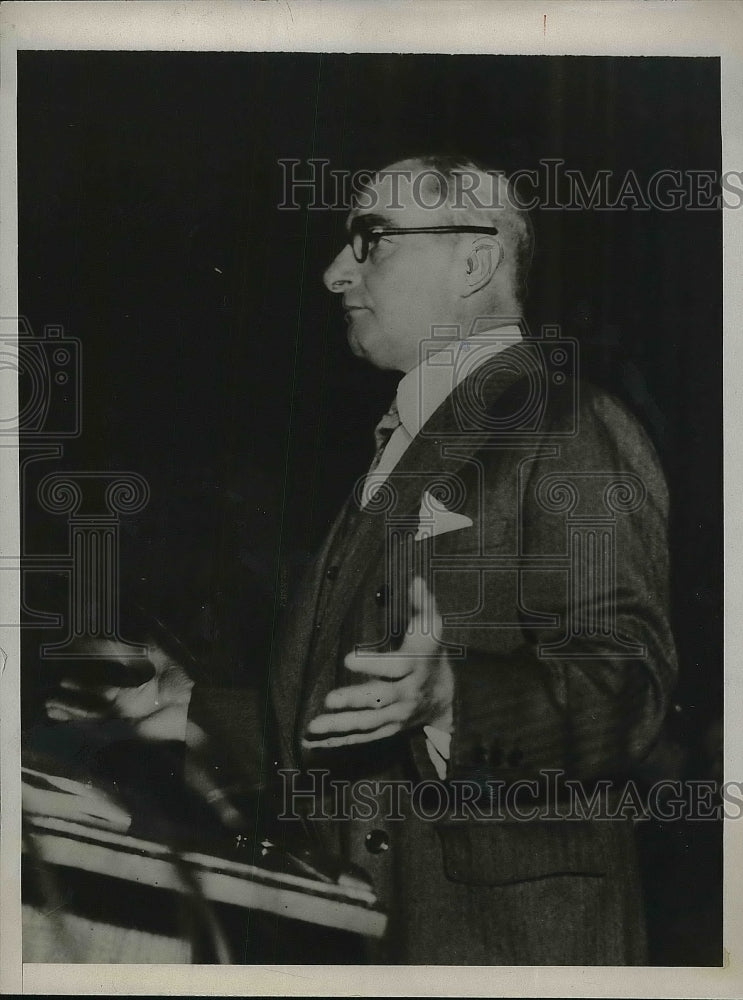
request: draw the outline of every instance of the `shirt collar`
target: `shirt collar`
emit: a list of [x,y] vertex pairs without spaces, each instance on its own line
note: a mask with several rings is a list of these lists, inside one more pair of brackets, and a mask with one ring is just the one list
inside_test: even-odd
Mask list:
[[417,367],[405,374],[398,386],[396,400],[401,423],[411,437],[415,437],[421,428],[462,380],[488,359],[522,340],[522,332],[517,325],[513,324],[476,333],[461,341],[457,341],[440,350],[428,353]]

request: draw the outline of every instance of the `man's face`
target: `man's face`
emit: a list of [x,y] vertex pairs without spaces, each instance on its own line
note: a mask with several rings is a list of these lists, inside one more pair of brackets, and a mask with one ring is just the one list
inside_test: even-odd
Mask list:
[[[455,238],[449,235],[423,234],[385,235],[370,250],[366,261],[357,262],[349,245],[344,247],[325,272],[324,281],[329,290],[342,295],[350,345],[353,352],[380,368],[409,371],[420,362],[419,343],[432,336],[432,326],[457,323],[460,298],[457,291],[458,276]],[[355,208],[348,214],[347,227],[357,217],[364,216],[366,222],[390,228],[425,227],[448,224],[444,209],[431,209],[416,203],[411,184],[405,180],[400,181],[397,202],[391,196],[390,178],[383,176],[367,189],[371,206]],[[422,200],[434,201],[424,193]]]

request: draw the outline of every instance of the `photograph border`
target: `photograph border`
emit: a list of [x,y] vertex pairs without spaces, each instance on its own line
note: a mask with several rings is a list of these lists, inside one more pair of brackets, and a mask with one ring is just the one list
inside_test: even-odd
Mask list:
[[[16,153],[16,54],[28,49],[125,50],[486,53],[492,55],[598,55],[715,56],[721,59],[722,101],[722,170],[743,170],[743,5],[737,0],[682,0],[650,4],[637,0],[518,2],[414,0],[278,0],[260,3],[107,2],[6,3],[0,9],[0,127],[3,137],[0,167],[0,316],[17,316],[18,229]],[[0,628],[0,773],[2,833],[0,840],[0,992],[60,995],[371,995],[736,997],[743,991],[743,823],[724,823],[724,963],[721,968],[473,967],[430,967],[338,966],[22,965],[20,947],[20,628]],[[739,329],[743,303],[740,262],[743,258],[743,210],[723,212],[723,352],[725,556],[725,780],[743,777],[743,677],[738,667],[743,648],[736,624],[743,616],[743,532],[735,529],[743,514],[743,438],[737,373],[743,369],[743,344]],[[0,442],[0,553],[19,551],[17,443],[10,436]],[[17,574],[5,571],[0,578],[0,621],[19,621],[20,585]]]

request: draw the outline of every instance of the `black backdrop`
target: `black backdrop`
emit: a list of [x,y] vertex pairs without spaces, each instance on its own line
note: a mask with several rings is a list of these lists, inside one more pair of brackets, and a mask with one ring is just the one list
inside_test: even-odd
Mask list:
[[[18,61],[20,305],[36,332],[54,322],[82,341],[83,435],[67,444],[58,468],[134,470],[147,477],[153,493],[146,511],[123,522],[122,554],[126,587],[198,646],[209,671],[223,683],[261,680],[277,608],[370,453],[370,429],[387,406],[395,381],[349,356],[340,312],[321,284],[322,270],[339,248],[343,211],[281,211],[281,158],[325,157],[333,169],[375,168],[416,151],[460,150],[506,170],[534,168],[542,158],[556,157],[590,177],[607,168],[620,178],[631,169],[643,184],[656,170],[720,170],[719,62],[711,59],[302,54],[21,52]],[[721,219],[719,211],[537,211],[533,213],[538,240],[527,317],[533,330],[548,322],[583,340],[585,366],[635,404],[659,447],[671,488],[674,613],[682,667],[677,726],[697,771],[706,767],[709,728],[721,711]],[[40,550],[51,543],[51,528],[28,507],[26,521]],[[33,656],[29,656],[24,683],[33,704]]]

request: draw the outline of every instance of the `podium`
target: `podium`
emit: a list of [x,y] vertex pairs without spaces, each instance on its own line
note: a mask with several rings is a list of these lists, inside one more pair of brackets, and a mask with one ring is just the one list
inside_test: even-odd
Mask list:
[[24,962],[190,962],[203,958],[203,949],[188,932],[197,917],[221,944],[215,948],[218,961],[239,962],[221,924],[234,924],[238,912],[258,913],[353,935],[379,937],[384,932],[386,917],[377,908],[372,887],[351,876],[315,877],[275,867],[281,851],[268,867],[195,851],[175,851],[171,846],[60,818],[36,816],[28,818],[24,852],[24,877],[35,871],[37,882],[56,883],[50,894],[43,886],[24,890],[23,933]]
[[[98,963],[204,963],[249,964],[363,962],[364,939],[382,936],[386,922],[366,873],[319,849],[297,823],[292,827],[264,819],[253,799],[242,803],[239,831],[216,823],[201,798],[183,788],[173,757],[140,745],[113,746],[119,767],[108,769],[108,786],[101,771],[95,779],[63,771],[60,759],[34,757],[27,752],[23,773],[23,962]],[[70,745],[75,729],[68,724],[46,731],[47,743],[54,734]],[[135,761],[137,782],[127,786],[124,763]]]

